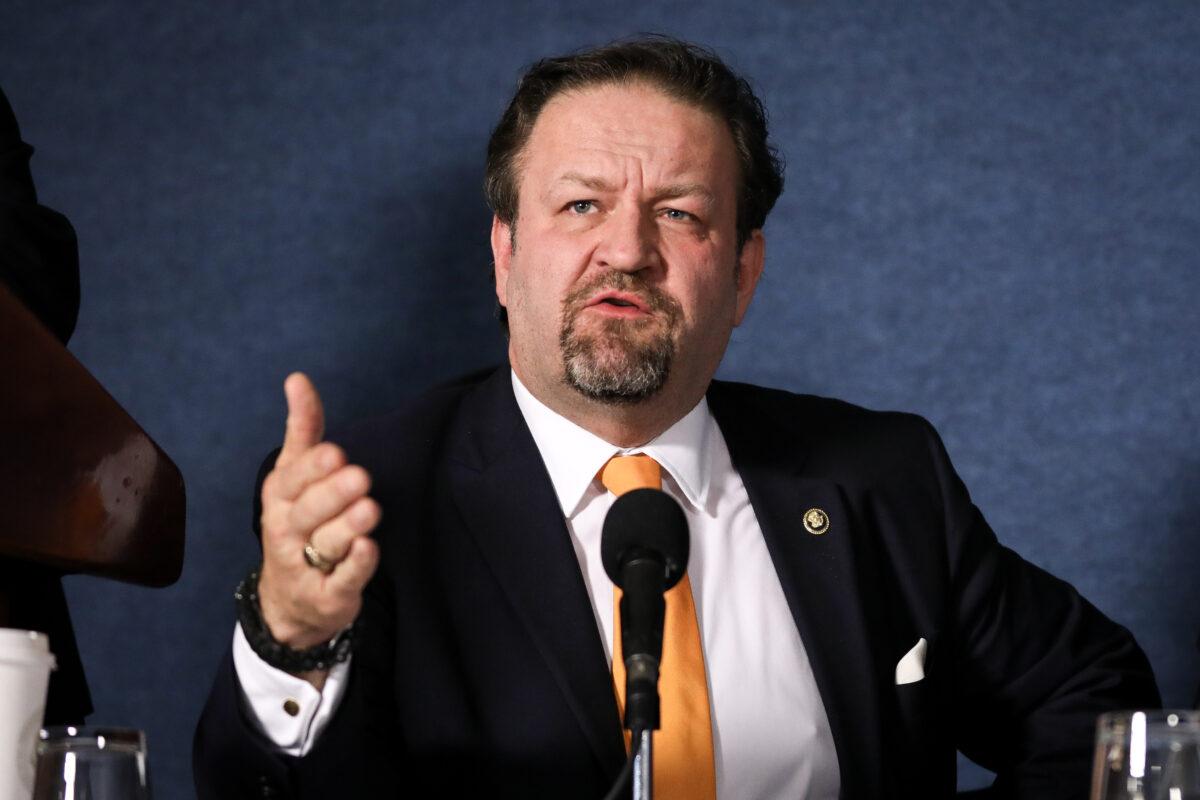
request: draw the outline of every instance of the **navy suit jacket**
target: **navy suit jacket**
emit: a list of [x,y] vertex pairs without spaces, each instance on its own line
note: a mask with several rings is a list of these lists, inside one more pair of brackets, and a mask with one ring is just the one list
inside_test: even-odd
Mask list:
[[[1160,703],[1149,665],[1132,638],[1066,585],[1000,545],[970,500],[931,425],[912,415],[870,412],[842,402],[714,381],[707,397],[751,500],[812,667],[835,738],[844,798],[953,796],[957,748],[997,773],[1000,794],[1060,799],[1087,795],[1094,717],[1103,710]],[[336,440],[373,475],[373,494],[383,506],[380,567],[368,587],[346,698],[312,752],[302,760],[279,756],[246,722],[231,661],[224,662],[196,734],[194,757],[200,797],[603,797],[626,757],[608,665],[577,560],[545,467],[515,402],[507,368],[435,391],[405,411],[358,426]],[[928,643],[924,681],[896,687],[895,664],[922,636]],[[810,535],[801,520],[810,508],[822,508],[831,520],[827,534]]]

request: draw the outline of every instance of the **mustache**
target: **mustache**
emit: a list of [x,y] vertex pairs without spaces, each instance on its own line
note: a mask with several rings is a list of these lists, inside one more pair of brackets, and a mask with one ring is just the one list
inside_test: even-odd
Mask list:
[[599,275],[568,294],[563,303],[564,320],[571,320],[580,312],[590,298],[600,291],[610,290],[625,292],[636,295],[645,306],[652,311],[666,314],[671,321],[678,319],[682,312],[679,302],[658,288],[651,285],[636,274],[613,270]]

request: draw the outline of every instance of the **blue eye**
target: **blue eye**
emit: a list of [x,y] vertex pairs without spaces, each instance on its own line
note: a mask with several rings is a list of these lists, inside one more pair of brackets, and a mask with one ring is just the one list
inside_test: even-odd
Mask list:
[[594,210],[594,202],[589,200],[581,200],[577,201],[573,201],[569,206],[569,207],[573,213],[582,215]]
[[693,218],[693,215],[687,212],[671,208],[665,209],[664,213],[669,219],[677,221],[687,221]]

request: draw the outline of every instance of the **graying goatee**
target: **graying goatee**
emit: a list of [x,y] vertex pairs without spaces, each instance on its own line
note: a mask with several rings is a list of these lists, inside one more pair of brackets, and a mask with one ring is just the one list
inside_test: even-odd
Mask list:
[[[565,381],[573,388],[590,399],[609,404],[633,404],[655,395],[666,383],[675,351],[674,333],[681,315],[681,309],[676,301],[638,278],[623,272],[611,272],[574,291],[565,301],[560,341]],[[639,320],[611,319],[605,320],[599,333],[584,333],[577,329],[576,322],[588,298],[605,289],[633,292],[666,323],[664,328],[648,339],[637,333],[651,322]]]

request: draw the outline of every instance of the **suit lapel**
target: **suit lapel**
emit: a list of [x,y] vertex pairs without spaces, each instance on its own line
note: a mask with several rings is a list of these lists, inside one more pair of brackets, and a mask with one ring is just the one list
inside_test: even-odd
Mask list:
[[[808,445],[793,420],[777,420],[768,408],[751,408],[730,386],[714,383],[708,399],[749,495],[792,614],[803,641],[835,737],[844,797],[882,797],[892,793],[886,782],[883,723],[879,687],[891,677],[868,633],[883,616],[864,589],[876,555],[856,542],[855,521],[839,484],[803,469]],[[453,437],[455,496],[470,532],[575,715],[605,775],[617,771],[626,756],[607,662],[580,570],[562,568],[578,564],[549,476],[513,397],[508,370],[500,370],[466,400],[461,419],[471,421]],[[805,530],[804,514],[815,507],[829,516],[828,532],[817,535]]]
[[[868,634],[874,613],[863,591],[862,553],[856,551],[853,521],[840,486],[830,480],[805,475],[802,467],[806,454],[806,441],[789,433],[796,420],[774,420],[768,410],[747,408],[728,386],[715,384],[709,395],[710,405],[747,491],[811,664],[832,731],[838,755],[843,797],[875,797],[887,795],[880,767],[884,762],[877,651]],[[810,509],[820,509],[828,518],[828,530],[816,535],[805,528],[804,517]]]
[[605,775],[618,771],[626,756],[607,659],[594,620],[594,614],[563,516],[541,457],[515,402],[508,370],[499,370],[468,401],[462,417],[473,427],[460,431],[453,445],[458,462],[454,468],[455,495],[470,532],[573,711]]

